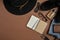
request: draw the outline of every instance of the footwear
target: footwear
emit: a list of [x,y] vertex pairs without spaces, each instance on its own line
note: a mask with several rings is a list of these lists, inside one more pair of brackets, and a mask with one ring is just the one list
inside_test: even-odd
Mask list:
[[59,6],[60,8],[60,1],[57,1],[56,3],[58,8]]
[[59,8],[54,19],[55,19],[55,23],[60,23],[60,6]]
[[60,8],[60,0],[49,0],[47,1],[54,2],[55,2],[57,6],[59,6]]
[[57,6],[56,5],[54,2],[47,1],[43,3],[40,5],[40,10],[44,11],[49,10]]

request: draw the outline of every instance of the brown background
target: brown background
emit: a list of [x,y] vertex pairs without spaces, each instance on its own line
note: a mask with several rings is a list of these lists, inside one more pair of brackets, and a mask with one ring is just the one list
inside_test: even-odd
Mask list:
[[[38,14],[33,11],[35,10],[31,10],[28,14],[24,15],[17,16],[10,13],[6,10],[3,4],[3,0],[0,0],[0,40],[42,40],[39,33],[36,32],[27,28],[26,25],[31,15],[34,15],[38,17]],[[55,39],[51,36],[47,34],[48,28],[49,28],[50,20],[48,21],[48,25],[44,33],[44,35],[45,35],[51,40]],[[36,0],[38,1],[42,3],[43,2],[47,0]],[[44,15],[49,11],[42,11],[40,12],[44,13]]]
[[60,33],[60,25],[57,26],[56,24],[54,27],[54,32],[59,33]]

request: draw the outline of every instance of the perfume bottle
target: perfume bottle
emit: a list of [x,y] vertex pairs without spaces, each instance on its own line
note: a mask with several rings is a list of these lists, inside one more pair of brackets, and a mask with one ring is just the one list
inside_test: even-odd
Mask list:
[[47,15],[47,18],[51,20],[55,17],[56,13],[58,8],[53,8],[55,9],[50,10]]

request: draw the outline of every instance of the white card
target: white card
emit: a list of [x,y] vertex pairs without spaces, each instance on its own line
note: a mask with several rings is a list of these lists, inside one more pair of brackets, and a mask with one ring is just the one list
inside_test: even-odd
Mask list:
[[39,18],[38,18],[33,15],[32,15],[27,25],[27,27],[28,27],[34,30],[37,25],[39,21]]

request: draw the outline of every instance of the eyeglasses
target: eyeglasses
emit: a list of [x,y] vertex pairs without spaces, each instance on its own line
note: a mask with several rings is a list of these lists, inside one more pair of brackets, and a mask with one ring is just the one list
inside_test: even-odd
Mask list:
[[39,11],[38,16],[42,18],[42,20],[46,22],[47,20],[47,18],[40,12]]
[[[38,12],[38,16],[41,17],[43,21],[45,21],[46,22],[47,21],[47,18],[39,10],[40,10],[40,2],[37,2],[37,5],[36,8],[34,9],[34,12],[36,12],[37,13]],[[38,11],[39,11],[39,12]]]

